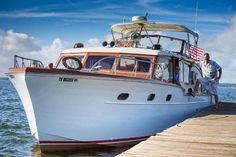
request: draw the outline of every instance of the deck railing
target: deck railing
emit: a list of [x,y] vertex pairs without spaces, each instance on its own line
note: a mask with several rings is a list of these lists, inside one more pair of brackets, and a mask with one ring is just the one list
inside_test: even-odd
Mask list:
[[33,59],[23,57],[16,55],[14,55],[14,66],[15,68],[22,67],[44,67],[44,65],[41,61]]

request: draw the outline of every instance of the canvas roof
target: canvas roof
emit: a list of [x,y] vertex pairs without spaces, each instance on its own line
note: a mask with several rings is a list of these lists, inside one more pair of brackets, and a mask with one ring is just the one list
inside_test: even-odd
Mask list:
[[[194,37],[198,37],[198,34],[192,31],[186,27],[182,25],[175,24],[161,23],[151,23],[145,22],[144,24],[143,22],[144,27],[146,28],[141,31],[145,31],[145,29],[148,31],[165,31],[180,32],[184,32],[192,34]],[[111,27],[112,32],[114,32],[122,34],[127,35],[127,36],[134,32],[140,31],[142,26],[142,25],[143,24],[134,23],[119,23],[121,24],[116,24]]]

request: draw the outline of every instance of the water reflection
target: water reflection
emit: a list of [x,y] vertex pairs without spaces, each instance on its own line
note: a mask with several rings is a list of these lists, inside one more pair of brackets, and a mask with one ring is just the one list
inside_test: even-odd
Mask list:
[[122,147],[118,148],[105,148],[89,149],[70,152],[64,152],[46,153],[41,153],[40,147],[37,145],[35,145],[32,150],[32,156],[37,157],[113,157],[131,148],[131,146]]

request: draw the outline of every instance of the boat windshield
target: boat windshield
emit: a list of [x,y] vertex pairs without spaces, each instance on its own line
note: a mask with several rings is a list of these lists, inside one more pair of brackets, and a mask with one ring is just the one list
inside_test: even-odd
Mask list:
[[[184,39],[183,39],[172,37],[156,34],[143,34],[144,32],[142,34],[135,32],[137,33],[134,33],[129,36],[122,37],[116,36],[115,41],[116,45],[119,47],[133,47],[140,48],[157,49],[157,50],[161,49],[173,52],[182,53],[184,53],[185,48],[186,50],[186,45],[187,45]],[[151,32],[154,33],[158,33],[156,32]]]
[[163,36],[159,36],[158,39],[158,44],[162,46],[160,47],[164,50],[168,50],[169,51],[182,53],[184,47],[182,46],[185,44],[184,40],[179,39],[170,37]]
[[87,61],[86,59],[85,69],[92,69],[98,67],[96,68],[103,69],[112,69],[113,64],[115,59],[115,57],[103,56],[88,56]]

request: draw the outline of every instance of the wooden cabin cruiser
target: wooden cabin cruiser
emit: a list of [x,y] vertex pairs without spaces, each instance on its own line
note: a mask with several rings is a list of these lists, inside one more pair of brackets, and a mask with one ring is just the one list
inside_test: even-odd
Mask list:
[[[41,148],[42,152],[72,150],[84,148],[108,146],[123,146],[137,143],[189,117],[207,107],[211,105],[211,98],[202,89],[197,96],[193,97],[188,93],[195,83],[197,78],[201,76],[201,70],[199,66],[188,62],[182,59],[189,57],[187,52],[192,40],[196,43],[198,39],[198,35],[182,25],[157,23],[149,23],[145,17],[133,17],[133,21],[129,23],[114,24],[111,28],[113,39],[111,42],[103,42],[103,46],[99,47],[83,47],[83,44],[76,44],[74,48],[63,51],[54,65],[51,63],[48,67],[44,67],[41,61],[15,56],[15,66],[9,69],[8,76],[15,87],[22,101],[27,117],[32,135],[37,139]],[[186,35],[186,39],[166,35],[173,32],[181,33]],[[27,61],[30,65],[26,66]],[[175,79],[177,74],[178,79]]]

